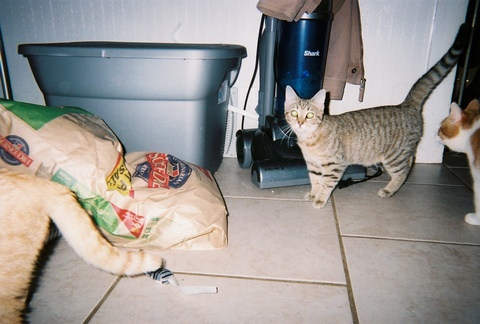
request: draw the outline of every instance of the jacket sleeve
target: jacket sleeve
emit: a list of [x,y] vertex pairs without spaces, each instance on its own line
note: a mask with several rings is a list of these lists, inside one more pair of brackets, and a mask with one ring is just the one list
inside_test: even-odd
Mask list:
[[333,9],[334,13],[334,18],[332,23],[324,81],[324,87],[330,94],[330,99],[335,100],[342,100],[345,86],[346,82],[360,86],[359,102],[363,100],[363,93],[365,84],[363,58],[363,47],[361,29],[361,24],[358,0],[344,0],[340,8],[335,6],[335,0]]

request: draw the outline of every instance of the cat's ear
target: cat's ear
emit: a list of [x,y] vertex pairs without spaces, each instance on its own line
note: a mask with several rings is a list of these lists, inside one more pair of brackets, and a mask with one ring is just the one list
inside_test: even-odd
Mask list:
[[470,102],[465,110],[466,111],[467,111],[474,114],[478,114],[480,110],[480,102],[476,99],[475,99]]
[[315,105],[319,107],[323,107],[325,102],[326,94],[326,90],[324,89],[322,89],[318,91],[312,99],[312,101]]
[[286,86],[285,97],[285,106],[287,106],[295,102],[299,99],[293,88],[288,85]]
[[450,106],[450,110],[449,119],[455,123],[459,123],[462,119],[463,115],[463,110],[454,102],[452,102]]

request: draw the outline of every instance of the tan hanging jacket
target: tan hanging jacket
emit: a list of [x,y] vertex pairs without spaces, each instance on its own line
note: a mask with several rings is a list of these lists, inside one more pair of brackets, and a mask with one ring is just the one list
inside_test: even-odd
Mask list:
[[[360,86],[359,93],[359,101],[363,101],[363,94],[365,86],[363,59],[363,46],[361,32],[361,24],[358,0],[332,0],[332,9],[334,16],[332,23],[323,87],[328,91],[332,100],[342,100],[346,82]],[[257,7],[264,14],[281,20],[292,21],[298,21],[304,13],[312,13],[322,0],[259,0]]]

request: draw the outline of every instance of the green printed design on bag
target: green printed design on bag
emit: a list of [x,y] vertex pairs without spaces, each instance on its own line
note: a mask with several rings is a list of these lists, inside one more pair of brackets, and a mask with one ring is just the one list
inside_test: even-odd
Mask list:
[[80,108],[72,107],[65,107],[61,108],[55,107],[43,106],[32,104],[6,100],[0,99],[0,104],[8,110],[10,111],[29,125],[34,129],[38,130],[47,123],[56,118],[66,114],[74,113],[90,115],[94,115],[93,114]]
[[53,176],[51,180],[61,184],[67,187],[71,190],[76,193],[79,201],[83,208],[89,211],[98,225],[110,233],[114,233],[118,227],[118,218],[109,201],[91,191],[87,187],[80,183],[73,177],[62,169],[59,169]]

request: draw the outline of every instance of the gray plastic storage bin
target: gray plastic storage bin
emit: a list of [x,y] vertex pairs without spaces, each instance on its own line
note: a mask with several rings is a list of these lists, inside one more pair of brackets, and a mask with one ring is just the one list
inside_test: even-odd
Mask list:
[[75,106],[83,108],[103,118],[121,140],[127,152],[142,151],[165,152],[215,172],[220,165],[223,157],[229,89],[235,83],[243,58],[247,56],[245,47],[237,45],[211,44],[124,43],[116,42],[73,42],[69,43],[28,44],[19,45],[18,53],[27,57],[36,80],[44,96],[47,106]]

